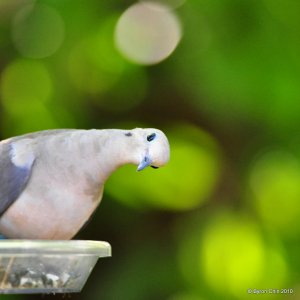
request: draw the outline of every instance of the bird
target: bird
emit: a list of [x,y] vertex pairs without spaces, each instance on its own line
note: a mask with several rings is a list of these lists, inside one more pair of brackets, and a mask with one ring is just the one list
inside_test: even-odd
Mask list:
[[136,128],[131,130],[117,129],[56,129],[40,131],[9,138],[0,142],[0,232],[5,238],[16,239],[65,240],[72,239],[90,218],[102,199],[105,182],[114,171],[125,164],[132,164],[137,165],[137,171],[141,171],[149,166],[156,168],[164,166],[170,159],[170,146],[167,137],[161,130],[153,128]]

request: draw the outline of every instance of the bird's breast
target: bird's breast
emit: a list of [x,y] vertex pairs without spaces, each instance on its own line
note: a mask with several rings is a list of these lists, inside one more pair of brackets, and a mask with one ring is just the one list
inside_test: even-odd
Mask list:
[[[98,180],[89,172],[77,172],[75,167],[68,170],[64,170],[59,174],[47,173],[43,167],[39,172],[37,167],[37,172],[33,173],[32,177],[23,193],[19,197],[9,208],[0,219],[0,232],[8,237],[17,238],[46,239],[70,239],[77,233],[90,217],[98,205],[102,197],[103,189],[103,184]],[[69,174],[71,170],[74,174]]]

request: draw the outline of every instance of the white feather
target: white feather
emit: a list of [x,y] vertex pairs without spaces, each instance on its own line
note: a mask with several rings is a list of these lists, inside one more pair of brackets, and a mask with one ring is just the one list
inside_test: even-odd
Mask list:
[[12,148],[11,151],[11,159],[13,164],[18,167],[24,168],[30,168],[35,158],[34,155],[32,147],[32,143],[33,143],[31,139],[22,139],[11,144]]

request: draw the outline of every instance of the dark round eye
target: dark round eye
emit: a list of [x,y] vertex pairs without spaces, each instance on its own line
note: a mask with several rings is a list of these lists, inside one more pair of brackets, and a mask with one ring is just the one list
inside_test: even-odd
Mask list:
[[156,136],[156,134],[154,133],[151,134],[147,136],[147,141],[149,141],[149,142],[154,140]]

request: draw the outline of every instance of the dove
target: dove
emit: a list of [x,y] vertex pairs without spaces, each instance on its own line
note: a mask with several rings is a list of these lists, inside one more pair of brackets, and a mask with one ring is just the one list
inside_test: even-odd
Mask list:
[[156,168],[163,166],[169,161],[170,149],[168,139],[162,131],[157,129],[148,129],[136,128],[131,130],[111,129],[92,129],[88,130],[72,129],[61,129],[41,131],[11,138],[0,142],[0,233],[7,238],[26,239],[70,240],[80,230],[89,219],[101,201],[105,182],[114,171],[125,164],[136,164],[138,172],[149,166]]

